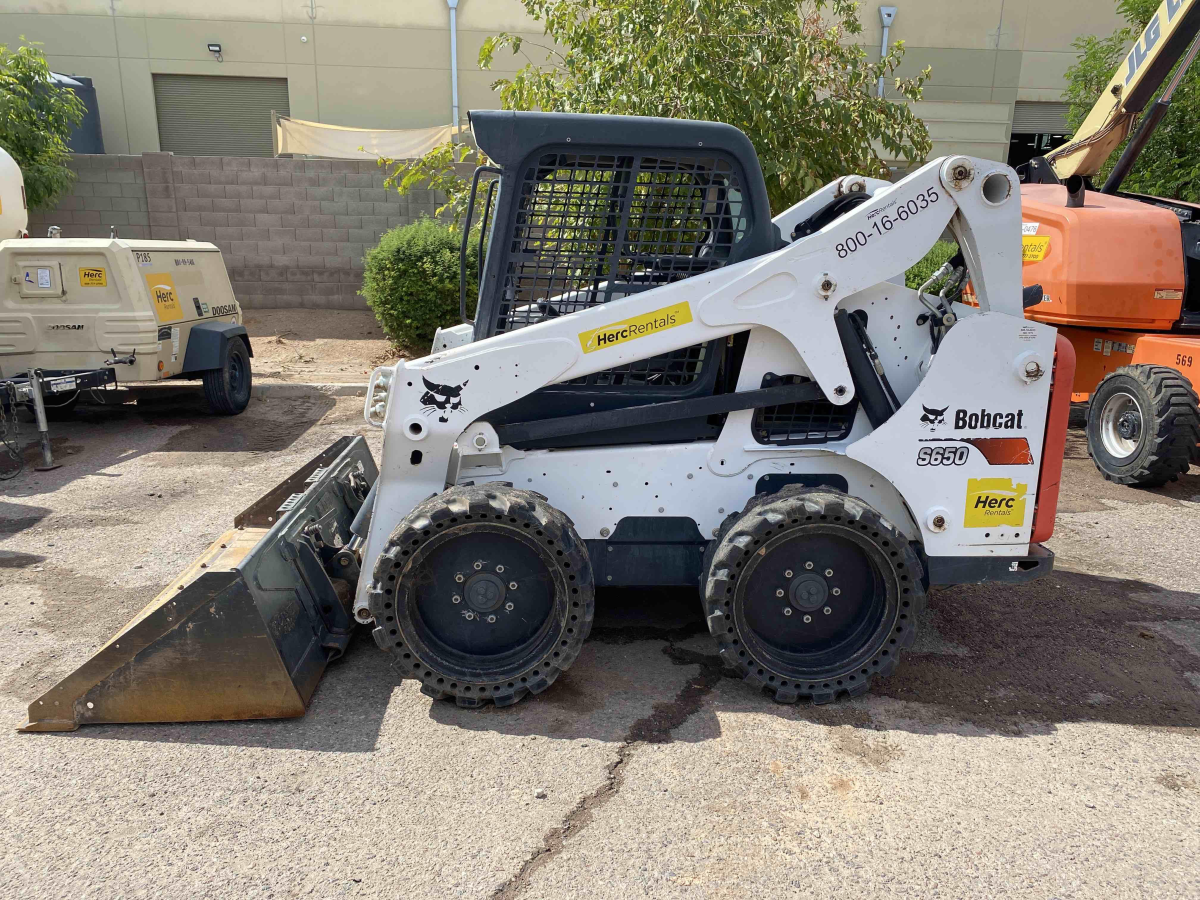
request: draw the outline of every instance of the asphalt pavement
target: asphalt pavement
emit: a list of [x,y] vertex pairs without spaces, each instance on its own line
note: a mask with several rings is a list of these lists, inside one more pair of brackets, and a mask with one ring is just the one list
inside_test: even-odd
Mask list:
[[936,589],[914,650],[865,697],[824,707],[776,705],[721,669],[691,591],[600,591],[595,629],[576,665],[547,692],[506,709],[465,710],[429,699],[396,672],[364,632],[327,672],[305,718],[280,721],[87,727],[70,734],[18,735],[27,704],[90,655],[233,521],[234,515],[341,434],[363,432],[378,452],[378,432],[362,427],[360,399],[299,392],[257,397],[244,416],[217,420],[186,394],[112,408],[83,408],[74,420],[52,426],[61,469],[0,483],[0,801],[5,895],[25,898],[130,897],[589,897],[1198,897],[1200,882],[1200,469],[1161,490],[1142,491],[1106,484],[1085,456],[1081,431],[1072,430],[1056,535],[1057,572],[1035,584]]

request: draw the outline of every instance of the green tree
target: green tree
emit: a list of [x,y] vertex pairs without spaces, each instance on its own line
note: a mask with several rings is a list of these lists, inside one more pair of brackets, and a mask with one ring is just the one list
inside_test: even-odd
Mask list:
[[86,107],[70,89],[56,87],[50,80],[50,69],[37,43],[29,43],[22,36],[22,45],[15,52],[0,43],[0,143],[21,168],[24,180],[27,205],[31,208],[52,206],[59,195],[69,187],[75,175],[68,166],[69,156],[67,141],[72,131],[83,119]]
[[[1200,143],[1196,139],[1196,123],[1200,121],[1200,67],[1192,66],[1173,96],[1171,109],[1142,152],[1121,188],[1127,190],[1195,202],[1200,201]],[[1066,71],[1068,86],[1062,98],[1070,104],[1068,121],[1072,129],[1077,129],[1160,4],[1160,0],[1117,0],[1116,9],[1129,22],[1106,37],[1086,36],[1077,39],[1072,46],[1078,51],[1077,62]],[[1101,185],[1125,148],[1124,142],[1110,157],[1094,180]]]
[[437,147],[421,158],[402,161],[381,157],[378,161],[379,167],[392,169],[383,180],[385,188],[395,188],[402,196],[415,188],[421,188],[442,191],[447,201],[436,209],[435,214],[440,219],[450,219],[457,228],[465,214],[469,198],[470,178],[459,174],[458,169],[464,165],[472,169],[486,161],[485,156],[467,145],[448,142]]
[[530,59],[526,52],[534,43],[508,32],[486,40],[480,51],[480,65],[486,69],[504,47],[530,61],[512,77],[494,82],[505,108],[654,116],[722,121],[746,132],[758,151],[773,210],[780,211],[839,175],[853,172],[887,177],[885,158],[921,162],[932,148],[926,127],[908,105],[878,98],[872,90],[881,77],[890,80],[897,97],[917,101],[929,69],[914,78],[894,77],[905,51],[899,41],[876,63],[857,41],[862,29],[854,0],[535,0],[521,0],[530,16],[542,23],[549,44],[537,46],[545,55],[545,65]]

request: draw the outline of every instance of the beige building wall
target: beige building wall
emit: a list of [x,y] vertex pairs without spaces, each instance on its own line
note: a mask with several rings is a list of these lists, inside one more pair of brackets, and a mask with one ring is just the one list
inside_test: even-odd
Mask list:
[[[293,117],[358,127],[403,128],[445,124],[451,120],[449,12],[443,0],[205,0],[0,0],[0,42],[14,44],[21,35],[41,42],[55,71],[92,77],[97,91],[105,148],[108,153],[141,153],[160,149],[151,75],[157,73],[286,77]],[[1004,159],[1015,101],[1057,101],[1063,88],[1063,73],[1075,58],[1070,43],[1081,34],[1109,34],[1118,23],[1112,0],[893,0],[899,11],[888,38],[905,41],[907,51],[902,74],[911,74],[930,64],[934,71],[919,110],[929,123],[936,153],[962,151]],[[460,111],[499,105],[489,84],[526,61],[505,52],[491,73],[478,70],[477,54],[483,39],[504,29],[541,41],[541,27],[527,18],[520,0],[460,0],[457,16]],[[877,55],[880,40],[879,3],[865,1],[859,9],[865,29],[859,40]],[[222,62],[205,49],[209,42],[222,44]]]

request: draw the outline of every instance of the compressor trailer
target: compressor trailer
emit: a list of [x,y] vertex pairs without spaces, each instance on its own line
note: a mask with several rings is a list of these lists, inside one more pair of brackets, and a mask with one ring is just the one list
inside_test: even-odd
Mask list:
[[[466,706],[505,705],[546,689],[574,662],[592,625],[596,586],[693,586],[724,663],[781,703],[860,694],[910,646],[930,585],[1026,580],[1048,573],[1053,556],[1040,545],[1053,530],[1075,355],[1052,327],[1023,318],[1019,182],[1007,165],[961,156],[936,159],[896,184],[858,176],[841,177],[771,220],[758,158],[746,136],[728,125],[677,120],[490,111],[471,114],[475,139],[495,164],[477,173],[472,199],[490,228],[475,320],[438,332],[433,355],[374,370],[366,403],[366,421],[384,431],[379,470],[362,438],[344,438],[240,515],[229,531],[88,662],[30,706],[28,730],[63,730],[85,723],[230,719],[302,715],[326,664],[344,651],[354,624],[368,625],[403,677],[419,679],[425,693]],[[979,306],[921,295],[889,280],[922,258],[948,227],[961,248]]]

